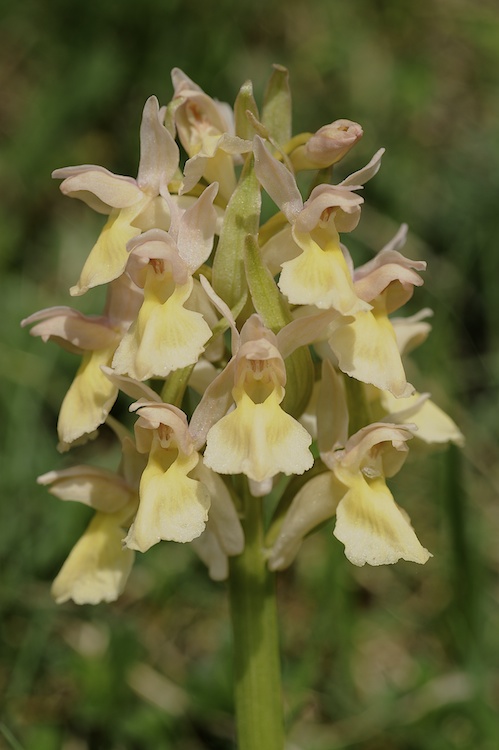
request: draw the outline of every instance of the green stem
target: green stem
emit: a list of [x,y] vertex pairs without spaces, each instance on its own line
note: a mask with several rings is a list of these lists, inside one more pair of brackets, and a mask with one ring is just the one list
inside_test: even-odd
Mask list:
[[372,422],[371,410],[368,401],[364,383],[360,382],[346,375],[344,380],[349,414],[349,437],[362,428],[368,425]]
[[274,574],[268,570],[263,552],[264,530],[263,526],[262,499],[251,497],[248,493],[244,501],[245,518],[243,523],[245,534],[245,549],[241,555],[230,559],[229,587],[234,640],[235,699],[239,750],[284,750],[284,738],[278,629]]

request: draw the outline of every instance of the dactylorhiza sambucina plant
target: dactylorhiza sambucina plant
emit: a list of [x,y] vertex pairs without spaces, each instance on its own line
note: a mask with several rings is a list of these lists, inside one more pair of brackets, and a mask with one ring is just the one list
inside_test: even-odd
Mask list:
[[[58,424],[59,446],[63,452],[94,437],[101,424],[108,423],[122,447],[122,462],[116,473],[86,464],[45,474],[38,479],[58,498],[86,503],[96,511],[88,527],[74,547],[52,586],[57,602],[95,603],[116,600],[126,584],[136,551],[143,552],[163,540],[191,544],[217,581],[228,577],[235,642],[236,704],[240,747],[246,750],[282,749],[283,739],[273,575],[291,564],[304,537],[328,519],[336,517],[334,533],[352,564],[388,565],[402,559],[424,564],[431,555],[418,539],[405,512],[396,503],[385,481],[401,469],[411,440],[429,443],[462,442],[462,435],[450,418],[406,380],[403,357],[429,334],[428,309],[411,317],[393,316],[421,284],[426,263],[403,256],[406,226],[366,264],[356,267],[340,237],[354,230],[361,216],[361,188],[378,173],[384,149],[379,150],[365,167],[336,183],[332,171],[362,137],[361,125],[344,119],[293,137],[287,70],[275,66],[259,113],[249,81],[243,85],[232,108],[209,97],[178,68],[172,72],[174,96],[163,108],[153,96],[145,104],[140,131],[140,159],[137,178],[115,175],[103,167],[86,165],[55,170],[62,191],[109,217],[70,294],[76,297],[101,284],[107,287],[107,302],[101,315],[87,316],[70,307],[52,307],[26,318],[32,334],[55,342],[78,355],[82,362],[61,407]],[[132,400],[130,410],[137,417],[133,434],[109,414],[120,390]],[[262,188],[279,210],[261,224]],[[305,196],[295,178],[302,172],[311,187]],[[177,137],[188,157],[182,168]]]

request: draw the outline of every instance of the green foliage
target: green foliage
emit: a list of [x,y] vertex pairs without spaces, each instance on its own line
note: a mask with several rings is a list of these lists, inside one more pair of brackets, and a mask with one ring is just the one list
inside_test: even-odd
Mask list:
[[[61,197],[49,173],[63,164],[97,163],[124,174],[136,175],[138,148],[136,137],[143,102],[153,92],[166,104],[171,94],[168,70],[177,65],[211,94],[233,102],[241,80],[252,78],[258,102],[274,61],[290,68],[295,133],[344,116],[362,123],[365,134],[348,169],[362,166],[380,145],[388,148],[380,173],[366,188],[371,206],[348,242],[367,259],[391,237],[402,220],[410,224],[407,255],[429,261],[424,287],[415,295],[435,310],[433,335],[415,357],[410,377],[454,416],[468,438],[464,457],[444,452],[413,463],[394,484],[424,543],[436,556],[422,569],[404,563],[385,569],[352,568],[328,526],[306,542],[296,567],[280,576],[280,610],[283,633],[286,702],[291,742],[308,750],[468,750],[496,750],[499,735],[493,704],[496,687],[490,666],[498,662],[498,618],[491,581],[497,572],[497,511],[499,331],[499,255],[495,249],[499,179],[499,12],[494,2],[351,2],[259,0],[219,1],[215,6],[195,1],[77,3],[4,0],[0,49],[0,195],[0,293],[4,315],[0,324],[1,488],[0,551],[0,745],[17,750],[114,750],[156,747],[174,750],[231,749],[233,742],[229,625],[224,587],[210,583],[202,567],[183,546],[164,543],[139,559],[124,597],[117,604],[92,608],[52,604],[49,584],[89,519],[85,508],[68,508],[36,484],[36,475],[68,464],[55,450],[56,415],[77,363],[74,357],[31,337],[17,326],[22,317],[51,304],[74,304],[67,293],[101,224],[89,209]],[[114,468],[116,457],[111,439],[103,429],[98,462]],[[83,311],[93,309],[99,290],[75,301]],[[87,461],[86,447],[74,450],[77,463]]]

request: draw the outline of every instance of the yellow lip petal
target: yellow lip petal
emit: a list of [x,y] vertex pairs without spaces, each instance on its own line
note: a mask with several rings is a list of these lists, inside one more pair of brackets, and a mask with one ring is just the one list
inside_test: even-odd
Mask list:
[[140,498],[139,508],[134,522],[124,542],[130,548],[144,552],[162,539],[180,542],[190,542],[202,533],[206,524],[210,502],[209,493],[203,484],[186,476],[196,465],[200,456],[195,452],[188,456],[179,455],[172,460],[173,451],[164,449],[157,443],[152,446],[148,463],[141,479],[139,492]]
[[340,326],[332,333],[329,343],[337,358],[342,371],[360,381],[371,384],[382,390],[387,390],[397,397],[405,397],[413,393],[415,389],[407,382],[392,324],[386,315],[376,315],[370,311],[360,311],[352,322]]
[[396,504],[382,477],[376,478],[368,481],[360,474],[350,481],[350,489],[339,503],[336,513],[337,519],[334,535],[345,545],[345,555],[355,565],[362,566],[367,563],[371,565],[393,564],[400,559],[425,564],[431,555],[419,542],[406,515]]
[[166,377],[170,372],[195,363],[204,350],[204,346],[211,336],[211,330],[201,314],[183,307],[186,296],[184,287],[192,287],[192,278],[189,283],[177,288],[167,300],[161,303],[146,290],[144,301],[136,321],[125,335],[114,356],[113,366],[118,374],[126,374],[138,380],[145,380],[151,377]]
[[93,351],[83,355],[82,362],[61,406],[58,422],[58,433],[62,448],[66,447],[82,436],[92,432],[104,422],[117,397],[118,389],[104,374],[100,369],[101,365],[109,365],[114,349],[115,348]]
[[71,296],[79,296],[83,294],[89,289],[109,282],[120,276],[124,271],[128,258],[126,247],[128,241],[140,233],[139,229],[131,224],[142,208],[151,199],[146,199],[130,209],[114,210],[105,225],[96,243],[92,249],[85,263],[77,284],[70,289]]
[[313,235],[321,238],[321,247],[309,234],[294,232],[294,238],[303,251],[299,256],[283,264],[278,286],[292,304],[311,304],[323,309],[333,308],[346,316],[368,307],[366,303],[359,299],[355,293],[352,280],[338,240],[326,231],[317,230]]
[[224,417],[211,428],[207,436],[207,444],[204,456],[205,465],[222,474],[233,474],[244,473],[251,479],[260,482],[272,477],[281,472],[288,474],[301,474],[313,465],[313,457],[309,449],[312,439],[306,430],[293,418],[280,408],[277,394],[274,390],[263,403],[255,404],[243,391],[238,400],[236,409]]
[[124,588],[134,560],[134,553],[128,549],[123,549],[122,541],[124,532],[115,516],[102,513],[96,513],[83,535],[73,548],[52,586],[52,593],[57,603],[62,603],[70,599],[79,604],[96,604],[103,601],[110,602],[116,600]]

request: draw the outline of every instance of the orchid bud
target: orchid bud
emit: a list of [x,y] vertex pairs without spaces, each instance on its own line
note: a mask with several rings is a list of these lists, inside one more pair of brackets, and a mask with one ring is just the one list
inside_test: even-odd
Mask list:
[[304,144],[296,148],[289,156],[295,170],[318,169],[326,168],[340,161],[353,146],[359,141],[363,134],[362,128],[358,123],[345,119],[340,119],[322,127]]

